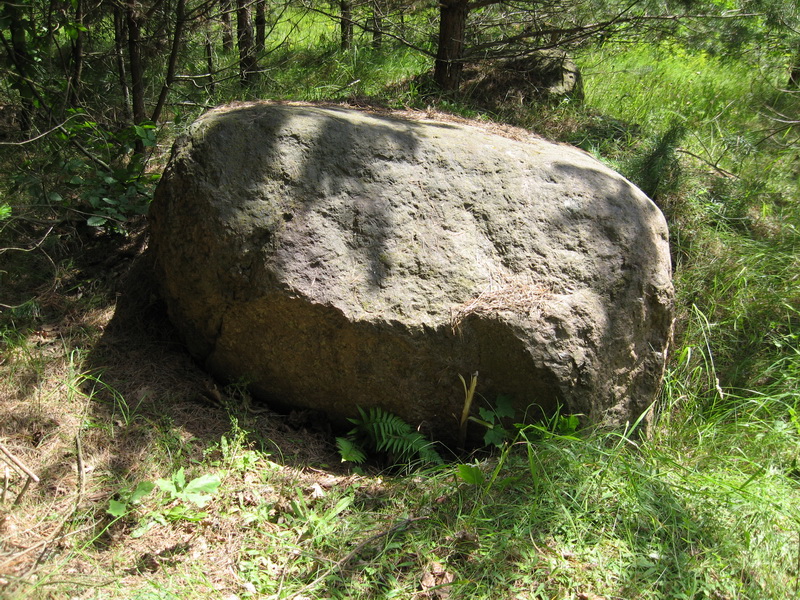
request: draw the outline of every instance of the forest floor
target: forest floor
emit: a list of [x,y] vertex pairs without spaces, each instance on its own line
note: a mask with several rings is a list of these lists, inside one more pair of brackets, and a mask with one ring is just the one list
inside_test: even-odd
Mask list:
[[[109,501],[120,493],[121,481],[152,481],[160,477],[161,459],[188,467],[204,460],[235,427],[255,437],[290,491],[297,487],[311,494],[335,486],[351,485],[353,478],[342,466],[331,432],[319,427],[310,414],[276,414],[262,407],[248,409],[241,390],[222,390],[186,353],[156,297],[141,254],[146,244],[145,228],[128,235],[52,231],[49,235],[70,237],[69,256],[48,257],[61,265],[56,279],[33,291],[42,303],[35,327],[6,342],[0,365],[0,440],[7,451],[40,479],[23,493],[25,478],[17,467],[7,468],[0,514],[0,585],[27,598],[30,589],[51,578],[72,582],[78,588],[87,581],[91,591],[111,573],[121,586],[136,589],[135,579],[152,580],[162,563],[201,561],[207,579],[234,594],[239,586],[233,573],[233,558],[241,549],[240,523],[215,511],[207,512],[198,527],[177,528],[164,526],[135,542],[125,538],[130,529],[106,514]],[[24,277],[5,283],[4,298],[22,297],[30,293]],[[5,269],[47,269],[49,260],[42,254],[37,257],[24,256],[24,265],[4,264]],[[247,505],[246,495],[260,492],[241,480],[239,490],[227,490]],[[72,251],[73,243],[83,246],[78,253]]]
[[[700,295],[682,305],[680,329],[693,317],[700,340],[678,347],[668,369],[660,414],[649,440],[620,432],[586,431],[565,435],[556,428],[518,439],[494,453],[482,452],[442,466],[397,472],[377,463],[359,469],[341,461],[332,430],[316,415],[301,411],[285,414],[254,404],[242,385],[218,385],[189,357],[168,320],[149,273],[145,221],[118,235],[56,214],[13,219],[14,239],[0,238],[0,430],[2,482],[0,505],[0,597],[168,599],[310,598],[639,599],[682,598],[749,599],[797,597],[800,565],[800,489],[797,484],[800,429],[797,413],[795,354],[774,365],[789,383],[773,394],[721,387],[708,336],[724,329],[699,311]],[[793,249],[785,271],[768,280],[725,248],[716,206],[706,202],[715,212],[706,238],[673,220],[673,238],[709,263],[705,272],[692,263],[681,271],[731,298],[727,269],[738,274],[735,283],[758,300],[752,281],[788,281],[797,275]],[[796,330],[777,321],[772,330],[784,350],[796,343]],[[780,254],[751,254],[759,269]],[[753,317],[761,345],[763,323]]]

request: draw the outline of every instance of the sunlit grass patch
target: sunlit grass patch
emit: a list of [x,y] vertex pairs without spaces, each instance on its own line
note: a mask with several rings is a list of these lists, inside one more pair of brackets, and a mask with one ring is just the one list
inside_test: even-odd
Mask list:
[[[226,58],[231,76],[209,100],[203,88],[181,83],[198,105],[249,98],[375,102],[512,121],[589,150],[648,189],[669,218],[677,287],[676,336],[653,426],[643,439],[620,431],[547,432],[514,439],[511,445],[405,475],[378,472],[369,459],[359,473],[340,463],[332,437],[290,428],[284,415],[257,417],[248,411],[245,386],[228,386],[223,407],[202,403],[212,383],[168,336],[150,336],[130,325],[111,329],[115,292],[99,268],[85,271],[74,261],[51,263],[47,257],[71,253],[64,231],[18,261],[25,278],[0,318],[0,440],[41,478],[13,505],[25,482],[18,472],[11,475],[0,511],[0,585],[16,598],[446,598],[776,598],[797,596],[800,523],[800,397],[800,342],[796,131],[770,119],[796,110],[797,95],[776,96],[774,81],[755,77],[746,63],[666,48],[628,47],[624,55],[598,49],[583,57],[587,101],[525,107],[511,115],[487,114],[455,98],[434,95],[420,83],[432,60],[387,40],[376,50],[357,36],[354,48],[342,51],[333,19],[286,14],[260,61],[261,82],[246,91],[237,82],[235,52]],[[190,103],[173,105],[174,133],[203,108]],[[8,287],[12,272],[4,263],[1,284]],[[24,229],[28,249],[41,239]],[[204,68],[198,49],[195,72]]]

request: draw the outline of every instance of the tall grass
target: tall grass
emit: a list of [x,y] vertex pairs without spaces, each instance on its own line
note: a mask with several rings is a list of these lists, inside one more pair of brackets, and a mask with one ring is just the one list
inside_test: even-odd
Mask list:
[[[764,385],[778,394],[792,389],[776,372],[775,364],[789,365],[796,353],[800,290],[797,185],[794,163],[797,155],[797,132],[770,119],[772,106],[797,106],[798,99],[778,89],[785,76],[778,70],[759,72],[748,62],[689,52],[673,45],[629,47],[623,55],[597,50],[584,56],[588,110],[617,120],[638,134],[619,143],[600,147],[617,167],[653,195],[665,211],[671,226],[681,340],[689,346],[703,346],[716,358],[717,376],[724,388],[764,390]],[[680,126],[681,136],[671,134]],[[672,188],[659,187],[665,180]]]
[[[385,95],[387,87],[432,67],[432,59],[386,36],[379,47],[372,46],[370,33],[354,27],[354,44],[348,49],[341,48],[339,24],[337,20],[313,11],[289,8],[276,15],[265,49],[260,55],[258,61],[260,72],[257,82],[249,88],[242,88],[235,76],[216,88],[214,102],[248,99],[269,99],[315,101],[331,101],[368,97],[375,99]],[[229,54],[220,52],[217,57],[219,64],[229,64],[233,74],[239,57],[235,51]],[[202,70],[203,57],[197,48],[194,58],[198,71]]]
[[[230,432],[195,427],[212,413],[197,415],[193,387],[179,404],[172,395],[178,375],[157,371],[144,353],[130,355],[143,364],[134,374],[116,364],[116,380],[71,364],[64,381],[82,411],[69,432],[82,434],[100,473],[80,524],[96,525],[89,538],[60,549],[72,575],[87,572],[86,580],[47,576],[21,583],[21,597],[87,597],[102,579],[97,597],[128,598],[256,597],[293,598],[567,598],[796,598],[800,552],[800,396],[800,283],[795,133],[790,129],[771,136],[777,125],[768,118],[770,106],[791,107],[796,99],[776,96],[774,85],[784,74],[754,78],[750,65],[666,47],[593,50],[582,57],[587,96],[583,107],[567,102],[514,115],[515,123],[550,123],[560,135],[599,155],[649,190],[667,214],[671,230],[677,301],[676,339],[653,426],[644,440],[621,432],[588,430],[576,435],[524,431],[498,455],[476,454],[469,463],[485,474],[482,484],[460,479],[458,465],[444,465],[400,479],[365,473],[337,474],[330,464],[275,464],[266,451],[288,435],[282,422],[253,424],[252,417],[231,418]],[[217,87],[214,102],[245,98],[350,100],[375,95],[387,103],[429,101],[463,110],[471,108],[418,97],[415,86],[397,84],[430,68],[429,59],[387,42],[379,51],[358,40],[353,50],[340,50],[334,22],[319,16],[293,14],[275,27],[275,45],[261,57],[262,77],[256,86],[244,92],[234,78]],[[185,465],[196,475],[217,473],[222,483],[207,516],[197,521],[165,522],[153,533],[170,542],[156,552],[157,540],[129,536],[139,521],[164,512],[168,499],[153,493],[112,526],[105,513],[110,498],[145,478],[167,477]],[[31,406],[28,387],[40,389],[53,363],[44,350],[4,325],[0,335],[0,391],[13,392],[20,409],[5,408],[5,427]],[[30,497],[26,510],[46,512],[46,501]],[[168,382],[155,386],[153,372]],[[61,391],[59,379],[46,380]]]
[[688,163],[704,173],[727,180],[708,190],[714,201],[744,201],[757,207],[780,205],[780,195],[797,188],[793,165],[798,132],[772,119],[778,106],[782,111],[796,112],[800,99],[795,95],[784,93],[780,88],[785,76],[779,69],[761,71],[742,59],[723,59],[700,52],[690,52],[673,44],[631,46],[617,54],[605,49],[592,50],[581,57],[586,83],[586,104],[591,110],[629,125],[644,138],[666,130],[675,124],[681,124],[687,132],[680,143]]

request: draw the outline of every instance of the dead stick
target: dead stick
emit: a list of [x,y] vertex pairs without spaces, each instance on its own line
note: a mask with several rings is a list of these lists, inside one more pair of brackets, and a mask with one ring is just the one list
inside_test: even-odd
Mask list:
[[32,480],[37,483],[39,482],[39,478],[20,460],[16,457],[0,442],[0,450],[10,461],[27,475]]
[[51,539],[42,540],[31,546],[9,556],[11,557],[0,563],[0,569],[10,564],[19,558],[53,541],[59,541],[66,538],[86,531],[95,527],[95,523],[93,523],[83,527],[66,533]]
[[76,447],[76,456],[78,475],[78,486],[77,495],[75,503],[76,512],[83,498],[85,487],[85,472],[80,432],[80,430],[76,435],[75,439]]
[[32,480],[31,477],[27,477],[24,485],[22,489],[16,498],[13,504],[15,506],[19,505],[24,495],[27,491],[29,487]]
[[306,591],[311,589],[341,567],[346,564],[362,550],[366,546],[383,537],[386,537],[409,526],[411,524],[417,521],[428,519],[429,516],[408,518],[393,526],[386,530],[380,532],[361,542],[349,553],[343,558],[336,562],[327,569],[313,581],[294,593],[294,597],[297,597]]
[[50,545],[57,540],[67,536],[69,533],[63,533],[68,523],[77,512],[82,498],[83,492],[84,481],[82,448],[80,440],[80,431],[76,436],[76,454],[77,466],[79,470],[78,487],[76,501],[75,505],[68,515],[63,517],[59,526],[51,536],[43,543],[44,547],[36,560],[26,572],[20,576],[20,580],[24,580],[37,570],[47,555]]

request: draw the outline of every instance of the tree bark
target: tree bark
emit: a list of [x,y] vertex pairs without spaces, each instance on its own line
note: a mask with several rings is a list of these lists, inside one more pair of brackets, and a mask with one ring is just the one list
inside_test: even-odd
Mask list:
[[449,91],[457,89],[463,69],[466,24],[469,9],[467,0],[442,0],[440,7],[440,21],[438,47],[434,70],[434,81],[442,90]]
[[130,96],[130,91],[128,82],[124,56],[124,49],[126,37],[124,20],[120,8],[115,5],[113,14],[114,20],[115,46],[115,51],[118,77],[123,98],[123,105],[124,117],[126,121],[131,121],[131,116],[130,107],[131,103]]
[[74,107],[78,106],[81,88],[81,84],[83,65],[83,45],[84,33],[81,29],[83,25],[84,18],[84,14],[83,10],[84,0],[75,0],[75,23],[77,27],[76,36],[72,43],[72,71],[68,99],[68,104]]
[[10,61],[16,71],[16,77],[12,77],[12,86],[19,92],[21,101],[20,122],[20,128],[23,133],[28,133],[32,127],[33,117],[33,95],[31,75],[27,72],[31,62],[27,47],[26,34],[18,3],[9,2],[5,7],[11,38],[11,46],[10,51],[4,37],[3,42],[9,54]]
[[137,14],[135,0],[131,0],[125,7],[126,24],[128,32],[128,48],[131,89],[133,124],[139,124],[147,120],[145,105],[144,73],[141,49],[141,16]]
[[800,89],[800,47],[798,47],[795,53],[792,67],[791,68],[789,79],[787,85],[788,89]]
[[239,52],[240,80],[242,84],[248,86],[254,84],[258,76],[258,67],[255,53],[253,35],[253,27],[250,19],[249,2],[246,0],[237,0],[237,40]]
[[[129,65],[131,85],[132,115],[134,125],[142,124],[147,119],[145,103],[144,71],[142,57],[141,27],[142,17],[137,12],[136,0],[129,0],[125,7],[126,23],[128,35],[128,43]],[[144,156],[144,144],[142,140],[137,138],[134,147],[134,158]]]
[[346,50],[352,46],[353,36],[352,5],[350,0],[340,0],[340,15],[341,37],[341,49]]
[[382,42],[382,11],[379,0],[373,0],[372,5],[371,23],[372,27],[372,47],[377,50],[381,48]]
[[265,47],[266,27],[265,0],[256,0],[255,28],[256,32],[255,39],[255,47],[256,53],[261,53]]
[[215,91],[214,68],[213,46],[211,39],[211,34],[209,30],[210,23],[207,23],[207,28],[205,32],[204,41],[206,63],[206,67],[208,75],[208,84],[207,82],[208,90],[212,95]]
[[232,52],[233,48],[233,41],[231,19],[232,5],[230,0],[221,0],[220,5],[221,11],[220,16],[222,35],[223,50],[226,52]]
[[170,87],[174,80],[178,55],[179,53],[185,21],[185,0],[177,0],[175,11],[176,11],[176,18],[172,44],[165,79],[157,103],[150,120],[156,123],[160,118]]

